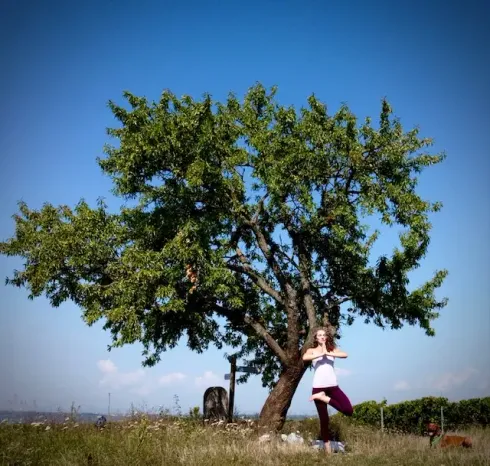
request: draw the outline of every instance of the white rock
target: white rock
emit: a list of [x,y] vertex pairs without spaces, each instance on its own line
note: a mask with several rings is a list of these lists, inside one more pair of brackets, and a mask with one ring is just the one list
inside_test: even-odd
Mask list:
[[260,437],[259,438],[259,443],[267,442],[271,440],[271,438],[270,434],[264,434]]
[[282,434],[281,436],[282,440],[286,442],[291,444],[298,443],[304,443],[304,439],[299,435],[296,433],[292,433],[288,435]]

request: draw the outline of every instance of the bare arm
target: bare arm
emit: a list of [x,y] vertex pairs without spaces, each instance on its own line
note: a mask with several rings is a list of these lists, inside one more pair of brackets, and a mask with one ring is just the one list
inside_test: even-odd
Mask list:
[[347,358],[348,356],[349,355],[345,352],[337,348],[332,351],[325,354],[328,356],[339,358]]
[[310,349],[308,349],[304,354],[302,358],[304,362],[311,361],[319,357],[322,355],[321,353],[312,348]]

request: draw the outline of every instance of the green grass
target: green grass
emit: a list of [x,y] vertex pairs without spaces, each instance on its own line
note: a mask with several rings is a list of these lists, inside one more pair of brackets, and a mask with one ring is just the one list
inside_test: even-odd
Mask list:
[[[408,435],[383,434],[370,428],[356,426],[339,417],[333,421],[333,430],[347,446],[348,453],[327,455],[311,448],[308,441],[303,445],[289,445],[273,438],[270,442],[258,443],[259,433],[251,421],[228,425],[204,425],[198,421],[167,417],[153,418],[143,417],[111,423],[101,432],[89,424],[78,424],[68,420],[65,424],[0,424],[0,465],[133,465],[194,465],[198,466],[227,465],[296,466],[316,464],[368,465],[422,465],[426,466],[475,465],[490,465],[490,429],[472,428],[463,432],[473,438],[474,448],[470,450],[459,448],[430,450],[428,438]],[[299,431],[305,439],[315,439],[318,431],[318,419],[308,419],[301,421],[287,421],[283,432]]]

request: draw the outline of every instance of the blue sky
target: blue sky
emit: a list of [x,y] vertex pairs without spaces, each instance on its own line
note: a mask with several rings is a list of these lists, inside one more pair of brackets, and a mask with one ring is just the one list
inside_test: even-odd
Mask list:
[[[333,111],[345,101],[359,117],[378,115],[381,99],[386,96],[407,129],[419,124],[423,136],[435,137],[434,151],[447,151],[448,159],[422,176],[419,192],[426,198],[444,202],[443,211],[433,217],[432,239],[428,256],[412,277],[414,286],[429,278],[436,269],[447,268],[450,273],[440,293],[451,301],[435,324],[436,338],[429,338],[418,328],[406,327],[399,331],[386,331],[358,322],[345,330],[341,345],[351,356],[338,363],[340,385],[354,403],[386,397],[390,403],[427,395],[442,395],[455,399],[490,395],[490,288],[490,185],[488,87],[490,81],[489,60],[485,46],[490,38],[485,22],[490,8],[475,0],[451,7],[447,2],[325,1],[178,2],[109,0],[80,2],[1,2],[0,11],[2,123],[0,127],[0,239],[13,235],[13,215],[21,198],[36,209],[44,202],[73,205],[83,196],[92,206],[100,195],[106,197],[112,209],[119,202],[110,195],[111,184],[94,161],[109,140],[104,129],[115,124],[105,103],[110,99],[120,102],[123,89],[156,100],[164,88],[197,97],[208,91],[219,101],[231,90],[241,95],[258,80],[267,86],[278,85],[280,103],[302,105],[313,91]],[[203,391],[210,385],[227,385],[222,376],[229,370],[222,352],[212,349],[201,355],[190,352],[184,344],[164,354],[160,363],[152,369],[142,369],[139,345],[106,352],[110,339],[99,324],[86,328],[79,310],[71,302],[53,310],[44,298],[29,302],[26,291],[0,285],[0,408],[35,407],[42,409],[68,408],[73,400],[84,411],[105,411],[110,391],[113,410],[127,411],[132,401],[137,407],[173,407],[176,393],[183,409],[202,404]],[[256,413],[268,395],[256,375],[245,385],[237,386],[236,405],[241,412]],[[290,413],[315,415],[315,407],[308,401],[313,373],[307,372],[292,402]],[[21,265],[17,259],[0,257],[1,280]],[[379,254],[393,250],[395,231],[381,238],[374,252]]]

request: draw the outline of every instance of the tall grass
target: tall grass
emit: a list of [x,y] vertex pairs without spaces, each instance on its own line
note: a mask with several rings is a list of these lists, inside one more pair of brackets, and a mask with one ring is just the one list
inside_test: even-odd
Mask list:
[[337,416],[333,419],[333,434],[347,445],[347,453],[327,455],[310,447],[310,441],[317,438],[318,422],[316,418],[299,421],[287,421],[283,433],[298,432],[306,439],[304,445],[290,445],[273,436],[270,441],[261,442],[255,422],[244,420],[234,424],[206,424],[196,418],[164,416],[152,417],[141,415],[124,421],[108,423],[105,429],[99,431],[93,424],[80,424],[68,416],[64,423],[37,422],[28,424],[0,424],[0,465],[30,465],[182,465],[210,466],[215,465],[275,465],[280,466],[322,464],[361,465],[445,465],[490,465],[490,429],[473,428],[463,432],[473,438],[474,448],[470,450],[460,448],[444,449],[430,449],[428,437],[384,433],[368,427],[361,427],[351,424],[344,418]]

